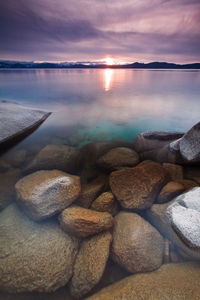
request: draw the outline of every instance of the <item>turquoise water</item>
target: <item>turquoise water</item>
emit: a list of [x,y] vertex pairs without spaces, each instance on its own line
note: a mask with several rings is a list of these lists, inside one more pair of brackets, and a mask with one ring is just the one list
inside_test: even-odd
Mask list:
[[180,70],[117,70],[108,69],[98,70],[58,69],[48,70],[41,69],[37,70],[0,70],[0,99],[14,102],[54,112],[49,119],[31,136],[24,143],[30,143],[42,137],[46,140],[50,139],[54,143],[67,143],[79,147],[86,143],[96,140],[108,140],[114,138],[123,138],[131,141],[138,133],[148,130],[172,130],[185,131],[199,121],[200,102],[199,98],[200,90],[200,72],[195,70],[188,71]]

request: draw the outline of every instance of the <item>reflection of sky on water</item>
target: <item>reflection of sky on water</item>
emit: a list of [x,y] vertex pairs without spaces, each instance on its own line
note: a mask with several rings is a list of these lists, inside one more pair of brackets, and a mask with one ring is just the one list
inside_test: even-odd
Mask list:
[[124,137],[131,138],[139,132],[150,129],[181,130],[186,130],[199,120],[200,102],[199,103],[200,81],[200,72],[191,71],[169,70],[115,70],[107,68],[108,69],[97,70],[85,69],[87,70],[67,69],[63,70],[59,69],[47,70],[42,69],[34,70],[4,70],[0,71],[0,98],[2,99],[15,101],[27,105],[53,111],[54,113],[41,128],[49,128],[61,126],[73,128],[79,126],[79,134],[87,136],[87,140],[92,139],[102,139],[111,137]]

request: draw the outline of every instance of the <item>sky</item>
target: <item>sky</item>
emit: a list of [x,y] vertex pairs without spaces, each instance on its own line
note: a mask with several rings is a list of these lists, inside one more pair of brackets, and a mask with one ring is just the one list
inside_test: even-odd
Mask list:
[[9,60],[38,61],[100,61],[108,57],[114,59],[116,63],[129,62],[140,62],[163,61],[182,63],[200,62],[200,0],[77,0],[0,0],[0,59]]

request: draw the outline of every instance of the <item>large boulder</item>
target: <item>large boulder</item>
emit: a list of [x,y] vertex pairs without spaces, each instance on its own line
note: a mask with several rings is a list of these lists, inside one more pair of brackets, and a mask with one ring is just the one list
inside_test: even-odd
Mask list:
[[144,132],[138,135],[137,136],[134,141],[134,149],[138,152],[142,152],[149,151],[155,149],[161,148],[173,141],[178,139],[183,136],[184,133],[177,132],[161,131],[146,131],[148,132]]
[[21,171],[18,169],[12,169],[4,173],[0,173],[0,210],[2,209],[11,203],[15,198],[15,190],[14,186],[16,182],[20,179],[21,175]]
[[74,172],[79,168],[81,161],[81,154],[79,150],[73,147],[68,146],[64,145],[47,145],[42,149],[24,170],[26,172],[30,172],[40,170],[49,170],[56,169],[68,172]]
[[17,182],[15,186],[17,194],[18,199],[20,203],[23,207],[28,216],[35,220],[41,220],[56,214],[64,209],[72,203],[79,196],[81,189],[80,182],[80,178],[61,171],[55,170],[49,171],[38,171],[32,174],[26,176],[21,179]]
[[154,270],[160,267],[162,263],[164,246],[163,239],[159,232],[149,223],[142,218],[138,214],[126,212],[120,212],[114,219],[113,241],[112,246],[112,259],[131,273],[146,272]]
[[168,207],[166,211],[166,215],[169,223],[174,231],[178,236],[186,245],[188,247],[200,253],[200,187],[197,187],[177,197],[173,204]]
[[199,282],[200,274],[200,266],[196,264],[192,263],[181,263],[177,264],[166,264],[161,266],[161,268],[153,272],[144,274],[138,274],[127,277],[103,289],[97,293],[86,299],[89,300],[148,300],[161,300],[165,299],[174,300],[184,300],[193,299],[198,300],[200,293],[200,286]]
[[109,255],[109,251],[110,245],[112,239],[112,235],[108,232],[104,232],[97,235],[88,238],[84,240],[81,244],[79,252],[76,259],[73,272],[73,276],[70,284],[70,288],[72,296],[77,297],[81,297],[90,291],[100,280],[104,272]]
[[163,167],[159,164],[154,162],[148,162],[140,164],[136,167],[119,170],[111,173],[110,178],[110,186],[113,193],[117,199],[124,208],[133,209],[144,209],[149,208],[156,199],[159,192],[163,186],[167,181],[167,173]]
[[78,249],[78,240],[63,232],[55,221],[48,221],[41,223],[37,223],[31,220],[19,210],[15,203],[4,209],[0,214],[0,284],[1,290],[12,292],[19,292],[32,291],[49,292],[54,291],[68,282],[72,275],[74,262]]
[[113,224],[113,219],[111,215],[109,213],[105,212],[99,212],[74,205],[64,210],[63,210],[59,218],[61,226],[63,230],[72,234],[79,237],[86,237],[90,235],[92,235],[111,228]]
[[91,206],[91,210],[92,209],[96,211],[104,212],[108,212],[112,215],[116,215],[118,211],[118,203],[115,199],[114,195],[110,192],[103,192],[98,198],[94,200]]
[[132,167],[136,166],[139,162],[139,155],[133,150],[129,148],[123,147],[118,147],[112,149],[98,159],[97,163],[99,167],[107,171],[111,171],[116,170],[123,167]]

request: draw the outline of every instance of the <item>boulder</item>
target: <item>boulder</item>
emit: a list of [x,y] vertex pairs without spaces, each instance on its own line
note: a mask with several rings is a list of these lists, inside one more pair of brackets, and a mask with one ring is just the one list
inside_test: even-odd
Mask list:
[[149,221],[161,234],[172,242],[178,249],[178,252],[180,249],[182,254],[183,252],[186,259],[199,260],[200,258],[200,252],[188,247],[178,236],[174,231],[170,225],[168,221],[168,219],[166,215],[166,211],[169,206],[174,203],[175,200],[173,200],[169,202],[164,204],[156,204],[152,205],[152,207],[146,211],[146,217]]
[[174,231],[178,236],[186,245],[188,247],[200,253],[200,187],[197,187],[177,197],[173,204],[172,204],[167,208],[166,213],[167,218],[170,225]]
[[4,173],[0,173],[0,210],[2,209],[11,203],[15,198],[15,191],[14,186],[16,182],[20,179],[21,175],[21,171],[18,169],[12,169]]
[[199,300],[200,290],[199,280],[200,274],[200,267],[198,264],[190,263],[180,263],[178,264],[168,264],[162,265],[160,269],[150,273],[132,275],[121,280],[103,289],[97,293],[86,299],[89,300],[142,300],[161,300],[165,299],[174,300],[185,300],[192,299]]
[[113,219],[111,215],[109,213],[105,212],[99,212],[74,205],[64,210],[63,210],[59,218],[61,226],[65,232],[68,232],[76,236],[81,237],[85,237],[98,233],[102,231],[107,230],[112,227],[113,223]]
[[146,272],[155,270],[161,266],[163,257],[164,243],[163,239],[159,232],[149,223],[137,214],[133,213],[125,212],[120,212],[114,219],[113,239],[112,248],[112,259],[117,263],[123,267],[128,271],[132,273]]
[[92,203],[91,208],[92,209],[96,211],[104,212],[108,212],[112,215],[116,215],[118,211],[118,204],[116,200],[115,199],[114,195],[110,192],[104,192]]
[[19,104],[9,103],[4,101],[0,101],[0,142],[1,148],[9,145],[17,141],[17,139],[22,138],[31,133],[35,129],[43,122],[46,120],[51,113],[38,110],[32,109],[18,105]]
[[110,185],[112,192],[120,203],[124,208],[133,209],[146,209],[150,207],[155,200],[162,187],[166,184],[167,180],[167,174],[164,168],[160,164],[153,162],[148,162],[138,165],[137,167],[115,171],[111,173],[110,178]]
[[56,221],[48,221],[41,223],[37,223],[31,220],[19,210],[16,204],[10,205],[0,213],[0,238],[1,242],[0,247],[0,284],[1,290],[9,292],[20,292],[31,291],[50,292],[54,291],[60,287],[66,285],[72,275],[74,262],[78,249],[78,239],[70,237],[70,236],[62,231]]
[[164,186],[160,192],[159,197],[158,195],[157,202],[159,203],[163,203],[168,202],[177,196],[184,192],[185,188],[182,184],[179,183],[174,181],[170,181]]
[[4,154],[1,158],[1,160],[2,160],[14,168],[22,168],[22,167],[25,162],[27,154],[27,151],[24,149],[20,149],[22,150],[9,151],[9,152]]
[[186,179],[182,179],[184,180],[179,180],[178,182],[183,185],[186,191],[198,186],[200,185],[196,182],[197,181]]
[[73,147],[68,146],[64,145],[48,145],[43,148],[29,164],[25,167],[24,171],[26,172],[30,172],[40,170],[49,170],[56,169],[68,172],[74,172],[78,169],[79,169],[81,161],[81,154],[79,150]]
[[108,184],[108,180],[107,176],[103,175],[99,175],[98,177],[93,180],[89,183],[85,184],[83,184],[81,188],[81,192],[80,196],[76,202],[79,205],[86,208],[89,208],[94,200],[96,199],[99,194],[105,190]]
[[73,276],[70,283],[70,288],[72,296],[80,298],[89,292],[100,280],[104,272],[109,255],[110,244],[112,239],[112,235],[108,232],[104,232],[97,235],[88,238],[84,240],[81,244],[79,252],[76,259],[73,272]]
[[183,178],[183,167],[180,165],[169,163],[163,163],[163,166],[168,173],[170,177],[171,180],[174,181],[182,180]]
[[129,148],[123,147],[118,147],[112,149],[98,159],[97,164],[99,167],[107,171],[111,171],[116,170],[120,168],[127,167],[132,167],[136,166],[139,162],[139,155],[133,150]]
[[17,195],[19,202],[23,207],[28,216],[37,221],[50,217],[60,212],[71,204],[80,194],[81,189],[80,182],[80,178],[61,171],[55,170],[49,171],[38,171],[24,177],[17,182],[15,186]]
[[184,133],[177,132],[161,131],[146,131],[148,132],[144,132],[138,135],[137,136],[134,141],[134,149],[138,152],[142,152],[151,150],[161,148],[173,141],[178,139],[184,135]]

